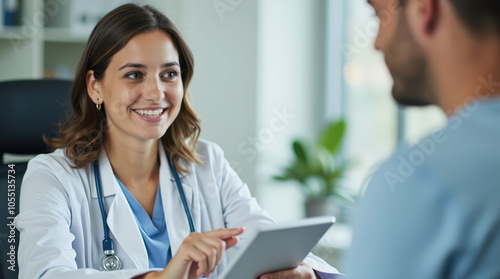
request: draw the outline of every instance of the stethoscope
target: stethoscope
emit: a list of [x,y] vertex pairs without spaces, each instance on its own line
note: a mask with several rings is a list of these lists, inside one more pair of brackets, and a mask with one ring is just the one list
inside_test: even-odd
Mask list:
[[[96,187],[102,219],[104,231],[103,247],[103,251],[104,255],[101,264],[101,269],[107,271],[113,271],[121,269],[121,261],[118,256],[115,255],[113,240],[111,238],[109,234],[109,228],[106,222],[107,218],[107,214],[104,205],[104,198],[103,200],[100,178],[99,166],[97,161],[94,161],[94,174]],[[167,158],[172,172],[174,176],[177,187],[188,221],[191,233],[195,232],[195,228],[192,215],[187,203],[184,191],[182,187],[178,173],[174,165],[167,154]]]

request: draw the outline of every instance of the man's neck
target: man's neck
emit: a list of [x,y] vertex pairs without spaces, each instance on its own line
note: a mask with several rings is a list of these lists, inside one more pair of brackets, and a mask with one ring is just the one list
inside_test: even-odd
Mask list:
[[473,102],[482,101],[492,97],[500,96],[500,39],[484,41],[473,46],[466,55],[468,55],[464,62],[460,70],[452,69],[449,72],[455,75],[443,73],[442,77],[446,77],[438,84],[440,94],[439,99],[439,104],[448,117],[455,114],[469,103]]

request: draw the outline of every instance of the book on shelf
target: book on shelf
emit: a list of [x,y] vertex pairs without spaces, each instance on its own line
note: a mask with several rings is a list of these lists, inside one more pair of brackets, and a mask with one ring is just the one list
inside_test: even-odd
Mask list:
[[4,1],[2,0],[0,0],[0,32],[2,31],[4,24],[4,18],[3,20],[4,12]]
[[7,26],[14,26],[19,24],[18,20],[19,20],[19,1],[21,0],[6,0],[2,1],[3,8],[2,15],[2,25]]

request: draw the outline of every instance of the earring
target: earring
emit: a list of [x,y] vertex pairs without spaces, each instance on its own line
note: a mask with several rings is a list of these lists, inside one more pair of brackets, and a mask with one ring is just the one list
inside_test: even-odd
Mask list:
[[99,98],[97,98],[97,102],[96,107],[99,112],[101,109],[101,104],[99,102]]

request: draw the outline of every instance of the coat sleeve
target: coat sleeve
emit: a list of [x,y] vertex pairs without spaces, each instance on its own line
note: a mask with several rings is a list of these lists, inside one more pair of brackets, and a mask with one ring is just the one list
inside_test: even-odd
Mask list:
[[74,279],[85,278],[131,278],[137,275],[147,272],[147,270],[123,270],[112,272],[103,272],[93,269],[78,269],[75,259],[76,253],[71,244],[75,238],[70,230],[71,222],[71,203],[67,192],[64,187],[63,175],[57,174],[48,157],[44,160],[37,158],[30,162],[22,183],[20,201],[20,212],[16,219],[16,225],[20,233],[20,240],[18,253],[19,257],[19,279],[48,278],[54,279],[61,278],[70,278]]
[[[219,184],[221,196],[222,207],[226,225],[227,228],[243,226],[246,228],[246,232],[256,231],[260,225],[274,224],[275,222],[266,211],[261,208],[256,199],[252,197],[248,187],[240,178],[237,173],[233,170],[220,147],[214,144],[214,155],[215,164],[218,168],[217,172],[220,178]],[[310,266],[323,278],[343,278],[343,276],[334,268],[318,257],[311,254],[303,261]],[[245,234],[240,239],[242,246],[245,241]]]

